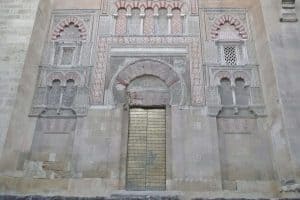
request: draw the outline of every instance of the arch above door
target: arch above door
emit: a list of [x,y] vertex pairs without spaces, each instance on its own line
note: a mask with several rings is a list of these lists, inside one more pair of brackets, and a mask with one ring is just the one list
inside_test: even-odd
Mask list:
[[[126,103],[134,105],[145,105],[150,106],[151,102],[153,102],[153,106],[162,105],[181,105],[185,104],[186,98],[186,86],[184,80],[181,76],[171,65],[160,60],[150,59],[142,59],[131,63],[120,69],[113,77],[110,83],[110,88],[111,94],[110,103],[115,104],[124,104]],[[153,98],[152,100],[148,98]]]

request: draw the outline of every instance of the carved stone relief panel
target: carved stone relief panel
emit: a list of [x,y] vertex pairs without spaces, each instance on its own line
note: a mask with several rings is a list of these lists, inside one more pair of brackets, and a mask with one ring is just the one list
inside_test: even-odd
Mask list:
[[235,115],[240,111],[247,110],[253,112],[258,116],[264,115],[264,109],[265,107],[258,74],[258,66],[231,67],[225,67],[207,66],[207,91],[213,91],[207,93],[207,103],[209,107],[209,113],[212,115],[217,115],[222,108],[226,108],[233,109],[233,112],[228,112]]
[[63,116],[76,115],[74,116],[86,115],[89,104],[88,94],[89,92],[89,83],[91,67],[69,68],[64,68],[44,67],[40,67],[40,74],[38,80],[38,84],[36,90],[30,115],[33,116],[47,115],[51,116],[55,116],[59,113],[59,116]]
[[53,16],[51,22],[50,30],[49,35],[50,40],[59,41],[59,40],[68,41],[81,40],[86,42],[90,42],[93,37],[93,32],[95,24],[95,17],[96,19],[95,11],[91,10],[58,10],[53,12]]
[[[186,64],[183,66],[177,65],[181,63],[175,63],[177,68],[184,67],[180,71],[168,63],[174,63],[175,60],[182,59],[186,60],[185,56],[178,57],[170,56],[166,56],[165,58],[159,57],[145,57],[141,58],[135,57],[127,58],[129,57],[111,57],[111,65],[117,65],[107,73],[106,104],[120,104],[141,105],[157,106],[166,105],[183,105],[190,101],[187,94],[187,82]],[[115,60],[123,61],[119,64]]]
[[[140,47],[152,49],[166,47],[172,47],[172,49],[176,51],[176,47],[179,47],[187,49],[187,60],[189,60],[186,69],[189,73],[191,84],[191,98],[192,104],[197,105],[204,105],[205,101],[204,89],[203,72],[201,64],[201,49],[198,37],[177,37],[173,36],[169,37],[120,37],[99,37],[98,40],[97,58],[98,60],[93,72],[91,92],[91,103],[95,105],[104,103],[105,79],[107,71],[108,66],[113,67],[110,62],[110,49],[115,46]],[[165,54],[169,54],[166,51]]]
[[59,10],[53,11],[49,33],[48,41],[46,43],[43,53],[42,65],[67,66],[92,65],[91,58],[93,44],[97,28],[96,11],[92,10]]
[[[228,8],[220,9],[213,9],[207,8],[201,10],[203,14],[201,19],[205,28],[203,31],[204,39],[204,63],[207,64],[230,65],[246,65],[250,63],[255,63],[255,57],[251,56],[255,48],[252,44],[251,27],[248,18],[248,11],[245,9],[232,9]],[[233,54],[237,62],[229,62],[228,56],[231,55],[231,61],[232,61],[232,56]],[[231,51],[228,49],[231,48]]]
[[134,35],[147,34],[145,35],[153,34],[162,35],[175,34],[175,35],[183,33],[183,20],[187,9],[185,4],[182,0],[174,1],[176,0],[166,1],[157,1],[153,0],[147,1],[134,1],[130,0],[126,1],[118,0],[116,3],[115,14],[114,14],[116,21],[115,34],[118,35]]
[[223,40],[229,40],[233,39],[237,40],[246,40],[251,38],[249,25],[248,21],[247,10],[245,9],[212,9],[206,8],[208,9],[203,9],[204,16],[204,20],[206,25],[205,30],[205,40],[214,40],[218,39]]

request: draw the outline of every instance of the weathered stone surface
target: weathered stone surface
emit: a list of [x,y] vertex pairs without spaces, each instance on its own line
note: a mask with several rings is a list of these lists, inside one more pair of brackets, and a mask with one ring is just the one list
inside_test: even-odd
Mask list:
[[[299,197],[300,166],[299,147],[299,97],[298,74],[299,57],[295,52],[299,51],[299,25],[295,14],[299,9],[299,1],[249,0],[213,0],[209,1],[167,0],[160,1],[154,0],[100,0],[44,0],[40,1],[4,0],[0,3],[1,50],[3,57],[0,62],[0,112],[0,168],[0,193],[24,196],[0,196],[6,199],[98,199],[148,199],[223,199],[247,199]],[[131,114],[134,109],[149,110],[146,117]],[[156,114],[153,110],[163,110],[163,115]],[[131,188],[132,181],[140,187]],[[129,191],[136,189],[150,191]]]

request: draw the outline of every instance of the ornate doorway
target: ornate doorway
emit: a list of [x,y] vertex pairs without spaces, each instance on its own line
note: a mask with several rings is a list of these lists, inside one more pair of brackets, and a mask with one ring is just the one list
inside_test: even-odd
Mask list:
[[166,189],[166,113],[165,108],[131,108],[129,114],[129,131],[128,138],[127,161],[127,166],[126,189],[140,191],[158,190],[157,191]]

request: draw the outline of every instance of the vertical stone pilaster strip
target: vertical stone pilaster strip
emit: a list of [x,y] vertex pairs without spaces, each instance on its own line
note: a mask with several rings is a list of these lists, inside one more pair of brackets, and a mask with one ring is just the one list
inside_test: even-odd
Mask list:
[[194,15],[198,15],[198,0],[191,0],[190,7],[191,5],[191,14]]
[[93,74],[92,80],[91,93],[91,104],[94,105],[102,104],[103,102],[104,97],[105,77],[107,63],[108,49],[108,45],[107,38],[99,38],[97,44],[98,44],[97,61]]

